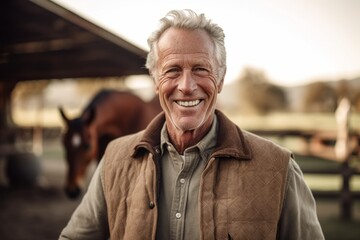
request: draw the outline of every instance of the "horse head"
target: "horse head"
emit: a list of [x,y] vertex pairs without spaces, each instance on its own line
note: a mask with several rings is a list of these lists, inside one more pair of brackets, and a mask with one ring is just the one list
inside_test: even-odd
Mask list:
[[85,177],[87,167],[95,157],[96,147],[97,149],[96,138],[96,133],[92,130],[91,125],[95,118],[96,113],[94,108],[91,108],[79,117],[73,119],[69,119],[62,108],[60,106],[59,111],[66,125],[66,130],[63,135],[63,141],[68,169],[67,179],[65,186],[65,191],[68,197],[74,199],[78,197],[81,193],[81,187],[83,184],[83,180]]
[[161,110],[158,97],[154,98],[153,101],[146,102],[132,93],[112,90],[102,90],[94,96],[82,113],[80,117],[70,120],[66,115],[63,109],[59,108],[62,117],[66,125],[66,130],[63,136],[63,142],[66,154],[68,169],[65,191],[70,198],[75,198],[79,196],[81,192],[81,184],[85,176],[88,167],[92,160],[97,159],[99,162],[105,151],[107,144],[113,139],[142,130]]

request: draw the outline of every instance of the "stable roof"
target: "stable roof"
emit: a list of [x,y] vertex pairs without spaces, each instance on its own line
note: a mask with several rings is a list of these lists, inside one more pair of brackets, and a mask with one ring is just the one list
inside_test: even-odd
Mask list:
[[0,81],[8,81],[15,82],[24,80],[101,77],[147,74],[148,70],[144,67],[147,52],[110,32],[81,17],[73,12],[51,1],[45,0],[6,0],[0,2],[0,20],[2,27],[2,31],[0,35]]

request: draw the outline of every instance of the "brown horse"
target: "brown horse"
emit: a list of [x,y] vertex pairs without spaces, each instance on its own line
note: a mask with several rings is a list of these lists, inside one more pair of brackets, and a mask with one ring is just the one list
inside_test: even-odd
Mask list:
[[102,90],[92,99],[79,117],[71,120],[67,117],[63,109],[59,108],[62,117],[66,124],[66,131],[63,136],[63,144],[65,148],[68,171],[65,190],[69,198],[75,198],[79,196],[81,192],[81,186],[85,176],[87,168],[93,159],[100,160],[108,143],[115,138],[136,132],[145,128],[147,125],[161,110],[157,95],[151,102],[146,102],[137,96],[129,92],[123,92],[112,90]]

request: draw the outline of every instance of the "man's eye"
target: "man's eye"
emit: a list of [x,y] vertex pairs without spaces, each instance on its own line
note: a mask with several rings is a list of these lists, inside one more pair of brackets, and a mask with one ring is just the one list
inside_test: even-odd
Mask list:
[[180,70],[177,68],[170,68],[172,69],[168,69],[167,72],[177,72]]
[[173,68],[168,70],[165,72],[165,75],[170,78],[174,78],[178,76],[180,74],[180,70],[177,68]]
[[205,76],[209,75],[209,70],[205,68],[201,67],[197,67],[193,69],[193,72],[197,75],[201,76]]
[[198,67],[193,70],[197,71],[209,71],[205,68],[201,67]]

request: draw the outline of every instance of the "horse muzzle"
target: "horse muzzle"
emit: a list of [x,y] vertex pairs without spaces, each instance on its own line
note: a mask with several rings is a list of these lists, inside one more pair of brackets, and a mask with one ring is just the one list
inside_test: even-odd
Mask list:
[[67,187],[65,188],[65,192],[68,197],[69,198],[74,200],[78,198],[81,194],[82,191],[80,187],[79,186],[76,186],[72,187]]

